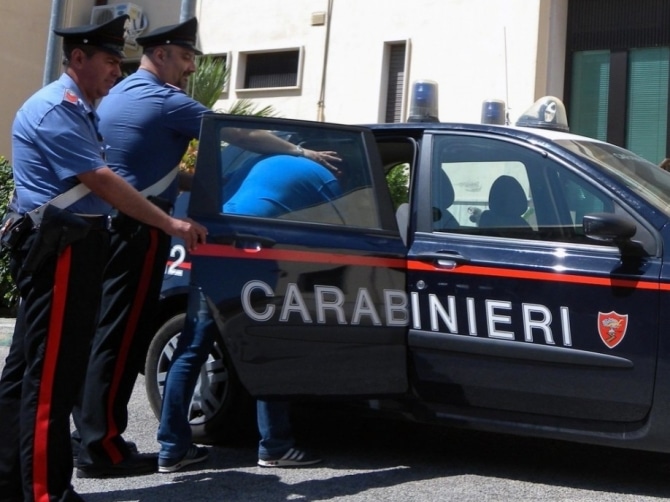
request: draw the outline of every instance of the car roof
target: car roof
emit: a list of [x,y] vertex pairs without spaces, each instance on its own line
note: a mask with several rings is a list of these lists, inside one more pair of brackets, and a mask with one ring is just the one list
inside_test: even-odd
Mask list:
[[366,124],[362,126],[377,132],[399,132],[401,131],[419,133],[426,130],[431,130],[438,131],[442,130],[457,131],[466,131],[499,134],[529,140],[533,138],[553,141],[560,140],[585,141],[603,143],[600,140],[554,129],[511,126],[486,124],[470,123],[426,122],[405,122],[403,123],[388,123]]

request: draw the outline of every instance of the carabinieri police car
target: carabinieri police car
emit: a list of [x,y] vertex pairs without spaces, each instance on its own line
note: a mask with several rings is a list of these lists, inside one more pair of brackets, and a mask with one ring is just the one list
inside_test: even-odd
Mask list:
[[[670,453],[670,174],[629,151],[600,141],[571,134],[561,123],[548,124],[539,116],[530,116],[529,127],[418,122],[361,127],[278,119],[211,114],[203,119],[197,166],[187,214],[208,227],[209,237],[186,261],[177,244],[166,277],[166,302],[183,311],[160,328],[147,357],[147,384],[152,407],[159,410],[161,390],[173,346],[183,324],[186,294],[204,294],[221,333],[201,374],[190,412],[195,436],[200,441],[214,441],[231,428],[244,397],[347,398],[372,409],[420,421]],[[234,176],[252,172],[259,155],[230,145],[225,139],[228,127],[270,131],[306,149],[338,152],[339,195],[325,202],[272,215],[237,214],[226,209]]]

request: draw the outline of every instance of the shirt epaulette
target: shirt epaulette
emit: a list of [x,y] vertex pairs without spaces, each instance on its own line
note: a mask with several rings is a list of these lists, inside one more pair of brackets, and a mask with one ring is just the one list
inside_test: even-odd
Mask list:
[[79,102],[79,98],[74,92],[69,89],[66,89],[64,93],[63,100],[64,101],[74,104],[78,104]]

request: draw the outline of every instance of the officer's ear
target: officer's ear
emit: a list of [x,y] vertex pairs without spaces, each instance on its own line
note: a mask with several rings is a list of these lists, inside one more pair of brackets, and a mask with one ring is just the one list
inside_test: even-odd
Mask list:
[[164,63],[168,57],[169,56],[167,48],[163,46],[160,46],[155,49],[154,54],[156,60],[161,63]]
[[80,64],[85,60],[90,57],[94,50],[90,47],[84,47],[80,45],[70,44],[65,44],[63,50],[63,64],[66,66],[71,66],[73,63]]

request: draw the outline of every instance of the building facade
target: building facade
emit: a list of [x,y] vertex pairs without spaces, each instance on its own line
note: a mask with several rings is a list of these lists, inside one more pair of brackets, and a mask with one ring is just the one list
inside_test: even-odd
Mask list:
[[[7,0],[0,8],[5,19],[17,19],[12,24],[19,42],[10,56],[17,73],[7,77],[12,94],[1,98],[0,154],[9,157],[9,132],[13,115],[21,102],[47,80],[58,76],[59,67],[46,68],[55,44],[48,39],[49,26],[56,18],[60,26],[90,22],[93,12],[114,8],[138,9],[142,12],[135,23],[137,31],[150,30],[195,14],[200,21],[200,45],[203,52],[225,58],[230,72],[229,81],[214,109],[226,111],[239,99],[251,100],[257,107],[271,106],[282,117],[345,123],[397,122],[408,119],[414,87],[418,81],[437,84],[437,115],[440,121],[480,122],[484,100],[503,100],[511,124],[541,96],[552,95],[565,101],[572,131],[625,145],[655,163],[667,156],[668,70],[670,47],[667,32],[669,9],[665,0],[326,0],[136,0],[131,3],[119,1],[67,0]],[[139,51],[129,47],[129,69],[139,60]]]

